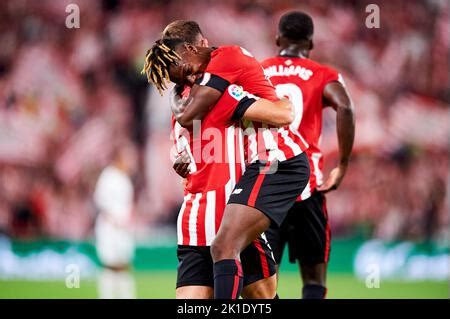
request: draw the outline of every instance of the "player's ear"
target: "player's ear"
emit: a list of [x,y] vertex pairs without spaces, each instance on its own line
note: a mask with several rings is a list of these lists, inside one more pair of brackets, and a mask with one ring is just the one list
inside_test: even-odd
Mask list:
[[187,41],[184,45],[184,47],[188,52],[197,53],[198,51],[196,47],[190,43],[187,43]]
[[276,41],[276,45],[279,46],[280,46],[280,36],[281,35],[277,34],[275,39]]

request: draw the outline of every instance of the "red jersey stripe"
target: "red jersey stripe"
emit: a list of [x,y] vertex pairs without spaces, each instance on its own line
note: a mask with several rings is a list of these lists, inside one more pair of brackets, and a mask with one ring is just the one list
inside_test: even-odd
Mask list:
[[192,202],[194,198],[190,193],[188,198],[187,201],[182,217],[182,229],[183,241],[183,245],[189,245],[190,240],[189,227],[189,219],[192,206]]
[[205,246],[206,244],[206,232],[205,221],[207,201],[207,196],[202,196],[199,203],[199,207],[197,217],[196,229],[197,237],[197,246]]

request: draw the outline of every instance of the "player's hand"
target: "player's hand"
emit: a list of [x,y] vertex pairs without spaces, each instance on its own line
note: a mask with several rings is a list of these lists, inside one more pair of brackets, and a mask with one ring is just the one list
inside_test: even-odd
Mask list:
[[346,165],[340,165],[332,170],[329,175],[326,181],[322,184],[317,187],[318,192],[326,193],[333,190],[336,190],[339,186],[344,178],[347,167]]
[[177,174],[184,178],[188,177],[187,176],[190,172],[189,168],[190,162],[190,157],[188,156],[186,152],[181,152],[183,153],[179,154],[174,163],[173,167]]

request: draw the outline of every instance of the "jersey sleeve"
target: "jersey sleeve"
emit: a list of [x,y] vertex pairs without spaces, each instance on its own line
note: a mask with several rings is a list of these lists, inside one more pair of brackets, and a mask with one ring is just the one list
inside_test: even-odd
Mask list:
[[323,69],[323,77],[322,84],[324,88],[328,83],[337,81],[341,82],[340,79],[342,79],[342,76],[334,69],[330,67],[326,66],[324,66]]
[[211,87],[216,89],[223,93],[230,84],[236,83],[246,68],[244,54],[238,47],[227,47],[225,48],[220,48],[213,52],[211,59],[202,77],[196,81],[196,84]]
[[267,59],[266,59],[260,62],[262,67],[264,68],[262,69],[264,69],[271,65],[271,60],[273,60],[269,58]]
[[216,105],[214,109],[220,113],[222,118],[224,118],[225,121],[230,122],[238,120],[242,118],[245,112],[257,99],[256,97],[243,90],[243,88],[237,85],[233,84],[228,86],[221,98]]
[[244,115],[247,110],[256,100],[256,99],[249,96],[245,96],[238,104],[235,109],[231,118],[232,121],[236,121],[242,119]]

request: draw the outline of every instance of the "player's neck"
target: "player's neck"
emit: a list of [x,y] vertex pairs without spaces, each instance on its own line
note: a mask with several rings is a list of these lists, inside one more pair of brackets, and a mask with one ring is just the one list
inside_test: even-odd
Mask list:
[[210,48],[202,48],[201,52],[199,52],[200,56],[201,63],[199,69],[199,70],[202,74],[206,69],[206,68],[209,63],[211,59],[211,54],[214,49]]
[[309,50],[308,50],[303,47],[296,45],[289,45],[289,46],[281,48],[281,51],[280,49],[279,54],[280,56],[291,57],[308,58],[309,56]]

